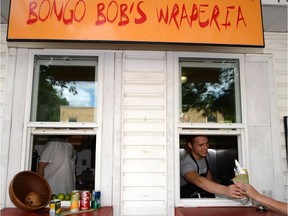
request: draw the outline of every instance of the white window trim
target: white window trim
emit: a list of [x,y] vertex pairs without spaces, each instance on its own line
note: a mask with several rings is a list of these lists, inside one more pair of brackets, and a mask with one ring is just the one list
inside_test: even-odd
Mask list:
[[[242,206],[239,200],[230,199],[217,197],[216,199],[180,199],[180,181],[179,174],[180,176],[179,149],[179,135],[184,134],[200,134],[204,132],[208,135],[236,135],[238,140],[238,149],[239,161],[241,165],[249,170],[249,164],[248,157],[245,153],[248,148],[247,129],[246,103],[245,92],[245,78],[244,55],[240,54],[207,53],[197,53],[179,52],[173,54],[173,60],[174,100],[174,132],[175,130],[174,139],[174,157],[175,171],[174,169],[175,177],[174,182],[175,186],[174,197],[176,207],[180,207],[217,206]],[[179,123],[179,116],[180,111],[179,104],[180,100],[179,77],[179,58],[210,58],[214,59],[216,58],[239,59],[240,81],[241,109],[242,123],[223,123],[215,125],[215,123]],[[221,132],[210,130],[203,130],[209,128],[222,128]]]
[[[27,77],[26,98],[24,122],[23,133],[22,145],[23,149],[21,157],[21,170],[29,170],[31,166],[32,152],[32,135],[43,134],[63,134],[67,135],[71,134],[84,135],[96,135],[96,140],[95,171],[95,189],[99,190],[101,182],[101,151],[102,129],[101,125],[102,119],[103,86],[104,55],[103,52],[88,51],[78,50],[67,50],[49,49],[37,50],[29,50],[28,64],[27,71]],[[98,57],[98,73],[97,71],[98,79],[98,83],[97,90],[98,88],[97,101],[97,122],[64,122],[66,123],[58,122],[30,122],[31,100],[32,96],[33,82],[33,77],[34,59],[35,55],[54,55],[85,56]],[[67,130],[67,128],[78,128],[77,132],[74,130]],[[52,128],[63,128],[56,131]]]

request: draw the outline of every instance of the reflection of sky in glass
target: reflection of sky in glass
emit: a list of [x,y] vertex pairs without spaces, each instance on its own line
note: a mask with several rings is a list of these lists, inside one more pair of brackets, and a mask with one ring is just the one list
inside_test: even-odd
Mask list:
[[77,94],[75,95],[74,95],[66,88],[64,89],[62,98],[66,98],[69,103],[69,106],[74,107],[93,107],[97,105],[97,100],[95,94],[95,90],[97,83],[93,82],[85,82],[78,81],[73,84],[69,83],[67,83],[67,85],[68,89],[70,85],[76,85]]

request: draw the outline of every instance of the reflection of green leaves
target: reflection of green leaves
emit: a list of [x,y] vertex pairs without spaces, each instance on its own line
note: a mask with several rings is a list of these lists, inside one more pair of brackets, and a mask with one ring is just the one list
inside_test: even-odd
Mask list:
[[49,66],[43,66],[43,64],[40,68],[39,79],[38,93],[37,114],[37,121],[60,121],[60,105],[70,105],[66,98],[63,97],[63,93],[64,89],[68,89],[68,91],[73,93],[73,95],[77,94],[76,86],[74,81],[73,84],[75,85],[71,85],[67,86],[68,82],[61,80],[57,80],[51,75]]
[[235,109],[235,84],[234,69],[223,69],[220,73],[218,83],[198,82],[188,82],[182,84],[182,108],[183,112],[187,112],[191,108],[198,111],[202,111],[204,117],[210,117],[217,112],[221,113],[227,121],[235,122],[235,116],[236,118]]
[[70,85],[68,89],[68,91],[72,93],[74,95],[75,95],[79,92],[77,92],[76,84],[77,83],[73,82],[72,81],[73,85]]

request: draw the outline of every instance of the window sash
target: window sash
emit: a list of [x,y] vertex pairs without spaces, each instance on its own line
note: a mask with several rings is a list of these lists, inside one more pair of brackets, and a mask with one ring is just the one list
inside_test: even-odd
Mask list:
[[[238,200],[220,197],[213,199],[188,199],[180,198],[180,170],[179,141],[179,135],[192,135],[197,134],[237,136],[239,162],[244,166],[247,167],[247,157],[244,153],[247,146],[247,128],[245,110],[245,86],[244,82],[245,78],[244,63],[244,58],[242,55],[234,54],[201,53],[192,53],[180,52],[178,53],[174,53],[173,57],[174,65],[174,71],[178,70],[179,72],[173,74],[174,78],[174,95],[176,103],[174,107],[174,121],[176,122],[174,142],[175,173],[176,173],[174,181],[176,186],[175,193],[175,200],[176,206],[194,207],[203,206],[243,206]],[[234,82],[237,83],[235,94],[236,99],[241,103],[239,104],[235,104],[237,108],[236,112],[237,114],[237,119],[241,118],[241,121],[234,123],[204,123],[182,122],[181,123],[179,114],[182,109],[181,82],[181,66],[192,65],[188,62],[180,61],[184,59],[189,60],[198,58],[205,59],[215,59],[220,58],[225,61],[230,59],[239,60],[239,64],[236,71],[239,75],[239,81]],[[196,65],[211,68],[211,65],[206,65],[202,63],[196,63]],[[215,63],[214,67],[219,67],[220,63]]]
[[[100,124],[102,118],[101,114],[102,112],[103,74],[104,54],[99,52],[91,51],[67,50],[57,50],[52,49],[48,50],[30,50],[29,52],[27,74],[27,84],[26,95],[30,95],[31,100],[27,99],[25,103],[25,119],[22,147],[23,145],[21,156],[21,170],[29,170],[31,167],[32,161],[33,135],[59,135],[61,134],[66,135],[96,135],[96,144],[97,142],[95,153],[95,189],[100,189],[101,169],[101,150],[102,128]],[[70,56],[74,58],[77,57],[88,59],[88,64],[91,64],[91,59],[93,59],[96,73],[95,76],[95,83],[97,80],[97,85],[95,89],[97,92],[97,113],[95,113],[95,118],[97,118],[97,122],[36,122],[30,120],[30,115],[32,108],[32,103],[31,103],[32,97],[34,66],[34,60],[36,55],[45,56]],[[87,61],[79,61],[76,66],[87,65]],[[56,61],[53,63],[57,64],[60,62]],[[97,59],[97,63],[95,65],[95,59]]]

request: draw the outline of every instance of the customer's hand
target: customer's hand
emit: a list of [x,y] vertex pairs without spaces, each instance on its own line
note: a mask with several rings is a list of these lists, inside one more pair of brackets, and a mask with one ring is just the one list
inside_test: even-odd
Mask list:
[[275,210],[276,211],[283,213],[284,215],[288,215],[288,203],[287,203],[273,199],[273,198],[263,195],[256,190],[253,186],[248,184],[236,183],[236,185],[240,190],[241,194],[245,195],[251,198],[257,202],[267,207]]
[[235,183],[237,186],[237,187],[241,189],[240,193],[243,195],[245,195],[253,199],[257,199],[255,198],[260,195],[259,192],[256,191],[253,186],[249,184]]

